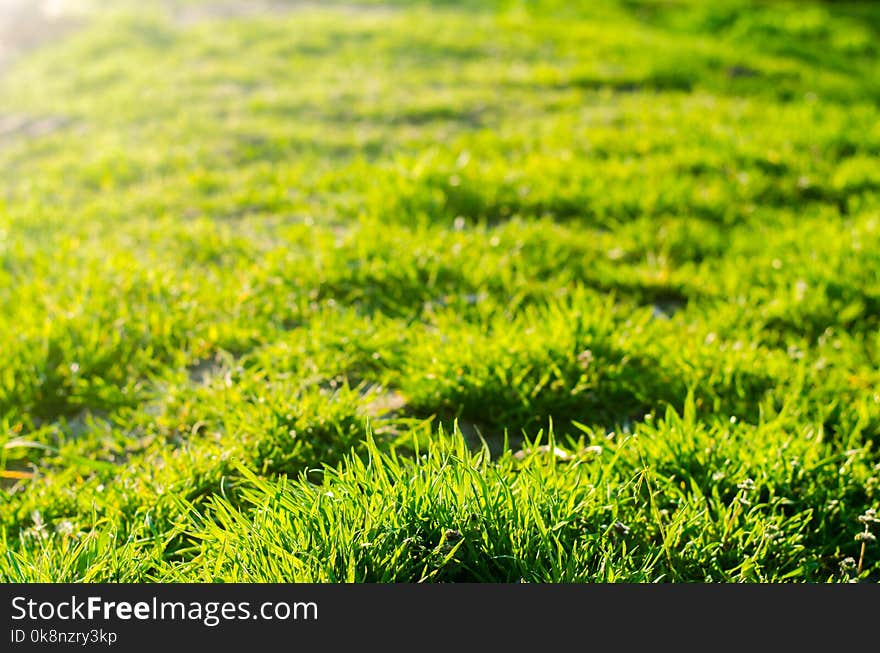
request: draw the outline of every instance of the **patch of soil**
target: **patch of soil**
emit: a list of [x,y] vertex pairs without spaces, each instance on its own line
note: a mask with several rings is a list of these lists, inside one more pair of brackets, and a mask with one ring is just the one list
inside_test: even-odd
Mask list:
[[[487,446],[492,457],[497,458],[505,452],[505,437],[504,433],[464,419],[458,418],[458,427],[469,448],[475,451],[481,449],[484,442]],[[510,430],[507,435],[507,444],[510,449],[515,450],[521,447],[524,439],[521,433],[517,433]]]
[[215,378],[222,377],[228,385],[231,384],[231,375],[230,371],[220,356],[212,356],[205,358],[199,359],[187,367],[187,372],[190,382],[195,385],[209,385]]
[[0,115],[0,142],[19,137],[35,138],[46,135],[64,127],[69,123],[69,119],[59,116]]
[[394,390],[378,394],[370,401],[366,404],[366,410],[369,415],[376,418],[391,418],[396,416],[406,407],[406,400],[404,396]]

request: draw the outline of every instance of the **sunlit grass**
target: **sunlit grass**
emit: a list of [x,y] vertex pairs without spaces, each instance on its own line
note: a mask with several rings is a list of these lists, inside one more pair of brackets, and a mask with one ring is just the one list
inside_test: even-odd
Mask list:
[[880,325],[880,11],[865,3],[500,2],[268,4],[236,15],[209,2],[166,3],[147,10],[123,3],[85,20],[63,40],[20,55],[0,75],[0,580],[478,581],[842,581],[879,578],[880,556],[865,518],[880,496],[878,332]]

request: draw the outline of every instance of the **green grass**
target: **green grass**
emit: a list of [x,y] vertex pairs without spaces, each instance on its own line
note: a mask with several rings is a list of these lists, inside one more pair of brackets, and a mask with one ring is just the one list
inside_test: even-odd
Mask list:
[[880,494],[880,9],[868,3],[600,2],[273,3],[271,14],[226,15],[208,1],[158,4],[150,11],[120,2],[112,12],[89,15],[63,40],[23,54],[0,72],[0,120],[0,136],[0,581],[874,581],[880,580],[880,548],[869,537]]

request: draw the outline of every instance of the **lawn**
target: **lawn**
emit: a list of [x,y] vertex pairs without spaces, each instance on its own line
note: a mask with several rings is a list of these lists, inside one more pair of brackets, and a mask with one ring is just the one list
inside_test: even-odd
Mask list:
[[74,15],[53,18],[58,34],[0,61],[0,581],[168,581],[843,582],[880,580],[880,254],[880,5],[847,2],[655,1],[234,2],[213,0],[142,3],[77,3]]

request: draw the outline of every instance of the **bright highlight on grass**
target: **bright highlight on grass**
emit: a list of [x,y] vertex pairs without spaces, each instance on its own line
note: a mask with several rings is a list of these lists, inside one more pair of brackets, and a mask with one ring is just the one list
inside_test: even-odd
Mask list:
[[91,6],[54,18],[58,34],[0,57],[0,581],[586,581],[843,582],[880,580],[876,519],[880,493],[880,9],[867,2],[467,2],[238,3],[202,1]]

